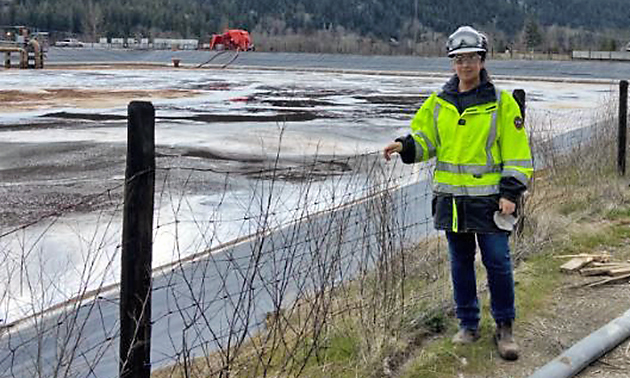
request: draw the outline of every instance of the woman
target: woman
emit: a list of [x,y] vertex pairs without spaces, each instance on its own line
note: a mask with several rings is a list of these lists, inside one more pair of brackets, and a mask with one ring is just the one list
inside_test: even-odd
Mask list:
[[388,145],[384,150],[384,158],[389,161],[393,153],[399,153],[404,163],[422,162],[436,156],[433,207],[435,227],[446,232],[449,248],[456,312],[461,327],[453,339],[454,343],[466,344],[476,341],[480,337],[478,329],[480,313],[476,290],[474,259],[477,243],[480,249],[483,263],[487,271],[491,300],[491,311],[496,324],[495,340],[501,357],[508,360],[517,360],[519,351],[512,334],[512,324],[515,318],[513,273],[508,242],[509,230],[502,221],[513,218],[519,198],[526,189],[533,171],[530,149],[520,109],[513,97],[507,92],[497,89],[490,80],[484,65],[487,51],[487,38],[470,26],[462,26],[450,36],[447,43],[447,52],[452,61],[455,74],[443,87],[442,91],[433,93],[417,112],[411,124],[411,134]]

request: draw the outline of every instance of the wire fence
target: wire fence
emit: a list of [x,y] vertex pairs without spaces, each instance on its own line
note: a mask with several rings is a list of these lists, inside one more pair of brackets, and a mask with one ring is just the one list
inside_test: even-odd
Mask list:
[[[431,214],[432,163],[404,166],[397,160],[386,164],[377,151],[355,156],[312,156],[299,161],[284,159],[280,149],[263,160],[225,168],[225,164],[192,165],[169,158],[157,158],[153,250],[151,368],[155,377],[230,377],[299,376],[326,369],[336,357],[331,353],[337,339],[348,333],[359,334],[366,350],[403,337],[402,331],[411,327],[429,327],[435,313],[449,311],[451,295],[445,241],[433,230]],[[0,231],[0,319],[0,377],[115,377],[126,358],[119,357],[119,287],[123,186],[118,184],[17,224],[6,225]],[[564,174],[563,167],[578,164],[586,170],[603,171],[614,169],[615,117],[602,117],[596,123],[559,136],[544,120],[528,120],[536,167],[560,184],[577,178]],[[107,204],[96,211],[81,211],[100,201]]]

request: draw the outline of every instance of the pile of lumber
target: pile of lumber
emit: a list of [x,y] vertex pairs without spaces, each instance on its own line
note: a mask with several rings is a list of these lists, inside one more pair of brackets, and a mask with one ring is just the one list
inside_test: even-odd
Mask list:
[[559,268],[564,272],[569,273],[578,273],[584,276],[599,276],[597,280],[586,283],[583,286],[593,287],[609,283],[618,282],[626,280],[630,280],[630,260],[625,262],[613,262],[610,255],[606,253],[600,254],[589,254],[567,255],[557,256],[554,258],[565,259],[570,259]]

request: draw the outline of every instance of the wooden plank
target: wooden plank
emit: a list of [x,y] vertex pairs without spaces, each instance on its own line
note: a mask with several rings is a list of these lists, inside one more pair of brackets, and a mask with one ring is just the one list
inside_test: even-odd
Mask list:
[[593,258],[592,262],[593,261],[595,261],[605,263],[610,261],[610,255],[608,254],[574,254],[572,255],[564,255],[554,256],[555,259],[568,258]]
[[609,269],[609,275],[614,277],[623,275],[630,274],[630,267],[623,267],[621,268]]
[[[599,279],[583,282],[563,287],[563,289],[573,289],[586,287],[603,280],[602,278],[597,278]],[[605,278],[603,279],[607,279],[609,278]]]
[[615,263],[599,264],[594,262],[590,264],[588,268],[580,269],[580,274],[587,276],[608,274],[612,276],[625,274],[626,273],[630,273],[630,264],[622,263]]
[[628,263],[620,262],[610,262],[606,263],[596,262],[591,263],[590,266],[595,267],[610,267],[612,268],[629,266]]
[[584,276],[585,276],[608,275],[610,271],[611,267],[595,267],[591,268],[584,268],[580,269],[579,273]]
[[588,285],[588,287],[594,287],[609,283],[621,281],[626,279],[630,279],[630,274],[626,274],[621,276],[608,278],[600,281],[597,281],[593,283]]
[[594,258],[590,257],[582,257],[580,258],[574,258],[570,260],[561,266],[560,269],[565,272],[572,272],[576,271],[592,262]]

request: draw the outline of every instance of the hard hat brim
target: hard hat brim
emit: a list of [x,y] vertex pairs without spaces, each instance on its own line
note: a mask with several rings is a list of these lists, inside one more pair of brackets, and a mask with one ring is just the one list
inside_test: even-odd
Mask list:
[[486,50],[481,48],[475,47],[464,47],[466,48],[461,48],[448,52],[448,57],[452,57],[458,54],[468,53],[473,52],[486,52]]

